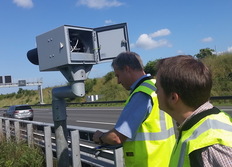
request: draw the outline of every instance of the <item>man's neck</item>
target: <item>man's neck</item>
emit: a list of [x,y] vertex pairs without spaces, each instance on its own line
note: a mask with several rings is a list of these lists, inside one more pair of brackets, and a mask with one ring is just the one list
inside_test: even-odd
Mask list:
[[181,105],[181,106],[176,107],[175,111],[173,113],[173,117],[180,125],[183,124],[184,121],[193,114],[194,110],[194,109],[185,105]]

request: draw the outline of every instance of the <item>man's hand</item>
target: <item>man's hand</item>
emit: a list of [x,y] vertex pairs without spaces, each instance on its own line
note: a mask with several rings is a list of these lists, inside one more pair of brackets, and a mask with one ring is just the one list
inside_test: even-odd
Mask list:
[[94,133],[93,137],[93,141],[97,144],[103,144],[100,138],[104,133],[101,131],[98,130]]
[[127,137],[118,132],[114,129],[113,129],[109,131],[104,133],[103,132],[98,130],[94,133],[93,137],[93,141],[97,144],[102,144],[100,145],[104,144],[115,145],[121,144],[126,141]]

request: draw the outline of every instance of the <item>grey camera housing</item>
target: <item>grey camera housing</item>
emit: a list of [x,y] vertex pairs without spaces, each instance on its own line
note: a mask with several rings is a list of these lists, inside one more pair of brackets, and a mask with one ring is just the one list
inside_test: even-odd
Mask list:
[[114,25],[96,28],[90,28],[80,27],[76,26],[64,25],[40,35],[36,37],[37,48],[28,51],[27,56],[30,62],[34,64],[39,66],[40,71],[60,71],[68,81],[70,84],[70,86],[61,88],[58,90],[55,89],[53,95],[56,98],[60,98],[78,96],[83,97],[85,94],[85,86],[84,82],[87,78],[88,75],[91,70],[92,66],[96,64],[109,61],[113,59],[120,53],[125,51],[129,51],[129,43],[127,27],[126,23],[122,23]]
[[129,43],[127,27],[126,23],[96,28],[90,28],[80,27],[76,26],[64,25],[55,29],[40,35],[36,37],[37,49],[38,53],[39,67],[40,71],[62,71],[67,68],[73,68],[72,65],[85,66],[91,69],[92,65],[99,63],[108,61],[113,59],[120,53],[124,51],[129,51]]

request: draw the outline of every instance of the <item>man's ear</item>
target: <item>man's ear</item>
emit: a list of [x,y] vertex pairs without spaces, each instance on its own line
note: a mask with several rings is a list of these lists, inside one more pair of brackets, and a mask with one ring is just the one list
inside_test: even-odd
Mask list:
[[173,92],[172,94],[171,92],[170,98],[170,102],[173,104],[177,103],[179,99],[179,95],[177,93]]
[[131,69],[130,67],[126,65],[124,68],[124,71],[128,73],[132,70]]

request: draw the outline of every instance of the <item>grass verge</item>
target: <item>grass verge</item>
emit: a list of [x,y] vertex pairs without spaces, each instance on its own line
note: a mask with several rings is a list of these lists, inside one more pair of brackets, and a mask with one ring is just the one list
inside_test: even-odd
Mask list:
[[43,152],[42,149],[36,146],[28,146],[27,143],[23,142],[17,143],[14,141],[9,141],[4,140],[0,141],[0,148],[1,152],[0,157],[0,166],[3,167],[42,167],[46,166],[45,163],[45,157]]

